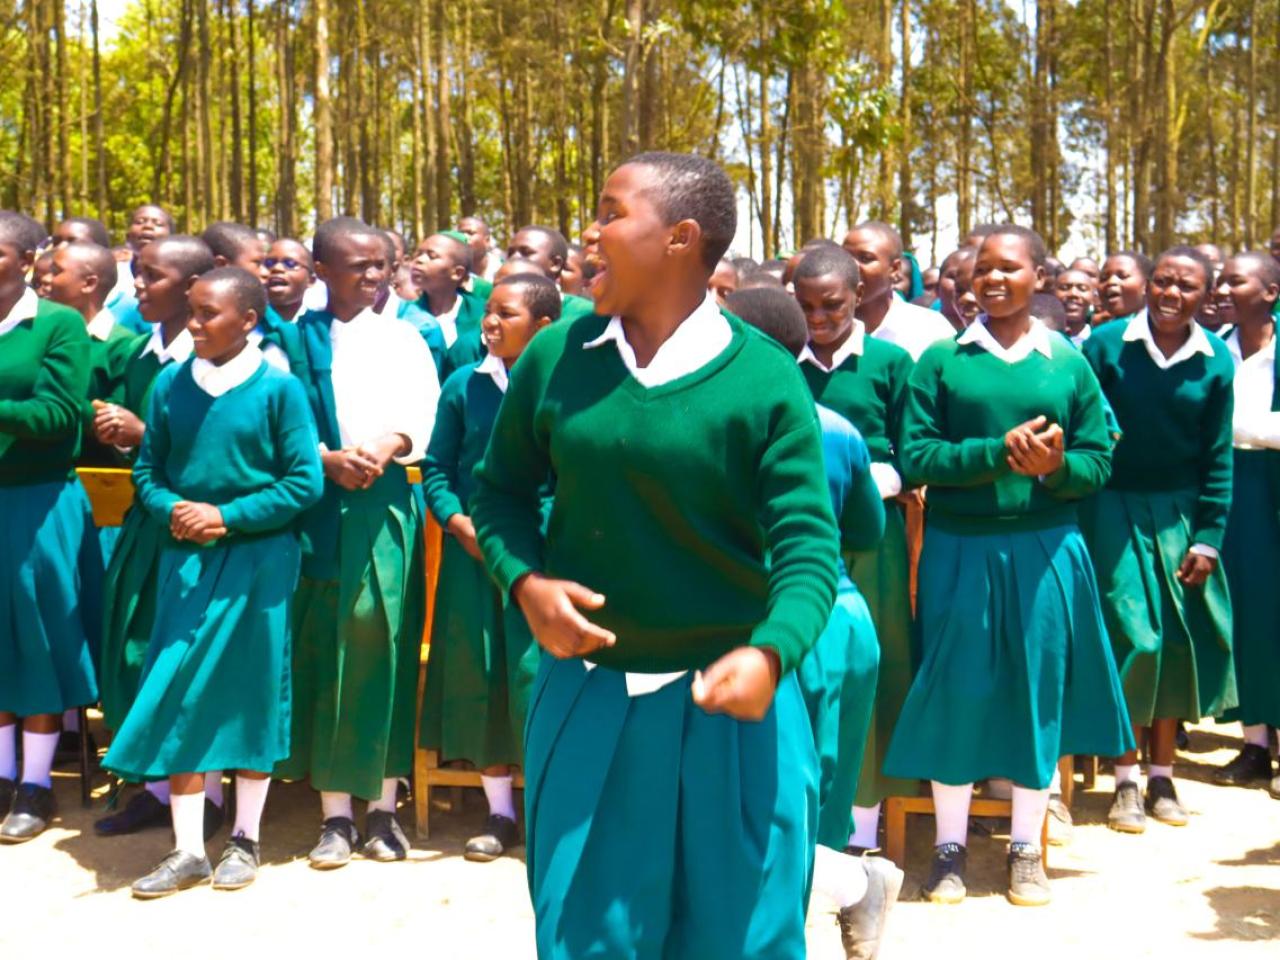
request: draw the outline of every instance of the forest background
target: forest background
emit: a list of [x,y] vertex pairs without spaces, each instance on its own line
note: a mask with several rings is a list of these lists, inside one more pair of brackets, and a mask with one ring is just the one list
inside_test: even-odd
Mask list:
[[738,252],[767,257],[870,216],[892,221],[924,259],[936,262],[974,222],[1014,220],[1032,225],[1055,247],[1156,250],[1178,239],[1211,240],[1233,248],[1257,247],[1280,222],[1280,0],[583,0],[567,6],[517,0],[0,0],[0,207],[24,210],[52,224],[67,213],[97,214],[118,235],[132,206],[153,199],[174,211],[182,228],[228,218],[305,236],[318,218],[346,212],[417,237],[473,211],[487,218],[501,237],[510,226],[542,221],[579,237],[610,165],[645,147],[695,151],[723,162],[741,187],[747,241]]

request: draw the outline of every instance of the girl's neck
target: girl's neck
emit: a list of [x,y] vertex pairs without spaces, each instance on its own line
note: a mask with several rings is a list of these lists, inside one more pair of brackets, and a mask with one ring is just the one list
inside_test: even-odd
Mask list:
[[1237,337],[1242,357],[1246,359],[1263,349],[1272,341],[1275,335],[1275,323],[1268,313],[1265,317],[1241,318],[1236,325]]
[[850,324],[843,334],[831,343],[823,345],[810,342],[809,346],[816,358],[825,366],[831,368],[835,353],[847,343],[853,332],[853,324]]
[[303,303],[300,299],[298,302],[291,304],[285,304],[278,306],[272,305],[276,313],[283,319],[287,321],[292,321],[302,310]]
[[1154,342],[1163,355],[1167,358],[1172,356],[1187,343],[1191,336],[1193,321],[1189,321],[1172,331],[1164,332],[1148,318],[1148,325]]
[[873,334],[883,322],[892,305],[895,294],[891,286],[885,295],[873,301],[862,300],[859,304],[856,311],[857,319],[862,321],[868,335]]
[[450,312],[458,298],[458,288],[451,287],[446,290],[435,292],[428,291],[426,295],[429,309],[434,316],[440,316]]
[[331,299],[329,309],[336,320],[344,323],[349,322],[365,310],[367,306],[347,303],[334,303]]
[[987,315],[986,324],[988,331],[999,344],[1006,349],[1010,348],[1030,331],[1032,319],[1029,305],[1024,309],[999,318]]
[[706,297],[706,291],[704,286],[700,290],[684,292],[678,289],[675,294],[622,315],[621,321],[627,341],[635,354],[637,365],[641,368],[647,367],[661,347],[684,321],[699,307]]
[[158,327],[163,345],[167,348],[186,328],[189,316],[184,314],[160,322]]
[[0,319],[7,317],[12,311],[22,297],[26,289],[25,284],[19,283],[8,289],[0,290]]

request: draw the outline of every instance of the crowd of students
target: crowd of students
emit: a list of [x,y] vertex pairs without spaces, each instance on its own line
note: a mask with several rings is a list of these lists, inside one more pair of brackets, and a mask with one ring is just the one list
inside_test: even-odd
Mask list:
[[[801,957],[810,888],[833,900],[848,957],[873,957],[904,876],[878,853],[881,802],[931,781],[938,837],[923,896],[944,904],[963,899],[973,786],[1012,797],[1007,896],[1019,906],[1050,902],[1039,839],[1047,814],[1056,843],[1070,840],[1058,760],[1077,753],[1117,758],[1112,828],[1188,823],[1172,779],[1179,723],[1209,717],[1243,721],[1246,743],[1218,779],[1236,785],[1268,780],[1280,710],[1280,454],[1274,315],[1280,295],[1280,230],[1270,251],[1224,255],[1211,245],[1057,263],[1030,229],[988,224],[923,275],[888,224],[860,223],[840,241],[813,239],[788,260],[724,259],[736,232],[735,190],[721,169],[698,157],[648,152],[612,171],[580,248],[546,226],[517,229],[500,258],[485,222],[472,216],[417,243],[347,216],[319,223],[309,244],[226,222],[187,237],[153,204],[134,211],[122,254],[97,220],[73,216],[52,232],[19,212],[0,212],[0,841],[31,840],[56,816],[50,769],[79,707],[99,702],[111,740],[102,765],[137,788],[94,828],[106,838],[171,825],[175,847],[132,891],[153,899],[202,883],[238,890],[258,873],[260,822],[272,778],[310,781],[322,815],[311,866],[405,859],[409,845],[395,811],[416,742],[480,770],[490,815],[465,856],[490,861],[524,841],[540,956]],[[136,496],[121,528],[96,530],[76,466],[132,466]],[[425,615],[424,513],[444,530],[421,723],[415,728],[415,692]],[[216,863],[205,847],[224,826],[226,775],[235,786],[231,832]],[[926,516],[913,605],[911,524]],[[516,767],[527,783],[522,818],[512,794]]]

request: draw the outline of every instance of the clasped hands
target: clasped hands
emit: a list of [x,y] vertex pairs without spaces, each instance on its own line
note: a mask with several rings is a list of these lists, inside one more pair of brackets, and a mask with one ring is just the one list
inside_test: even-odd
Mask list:
[[95,412],[92,429],[96,439],[104,445],[111,445],[124,449],[134,448],[140,444],[145,432],[145,423],[129,409],[119,405],[94,399],[91,404]]
[[1054,473],[1062,466],[1064,458],[1063,431],[1057,423],[1050,424],[1045,416],[1038,416],[1011,429],[1005,436],[1006,459],[1011,469],[1017,474],[1034,477],[1046,477]]
[[383,436],[374,441],[338,450],[324,450],[321,455],[322,466],[325,477],[344,489],[354,491],[368,488],[382,476],[392,459],[407,452],[408,440],[402,434],[392,433]]
[[174,539],[190,541],[198,545],[204,545],[227,535],[227,531],[220,509],[212,504],[186,501],[180,501],[173,506],[170,516],[170,531]]

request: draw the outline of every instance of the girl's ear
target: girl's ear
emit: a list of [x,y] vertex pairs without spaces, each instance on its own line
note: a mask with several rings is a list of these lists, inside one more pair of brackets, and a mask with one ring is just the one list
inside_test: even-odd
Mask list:
[[702,230],[696,220],[686,219],[678,222],[671,229],[669,240],[669,248],[674,252],[685,252],[697,248],[702,236]]
[[1036,286],[1039,287],[1044,281],[1047,275],[1047,271],[1043,265],[1037,265],[1035,270]]
[[468,276],[468,270],[463,264],[456,264],[450,273],[454,279],[456,284],[460,285],[465,282]]
[[544,315],[536,318],[534,325],[535,329],[539,330],[551,324],[552,320],[550,316]]
[[260,319],[256,310],[250,309],[245,312],[245,320],[243,327],[246,333],[250,332],[256,328]]

